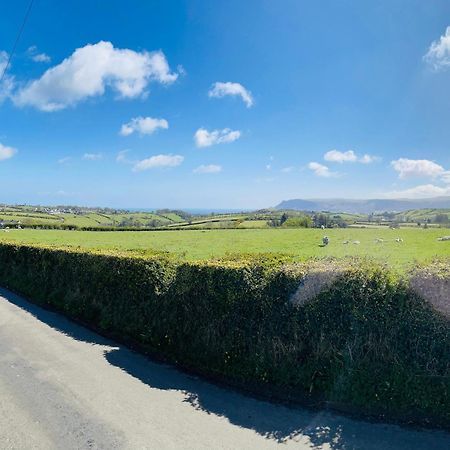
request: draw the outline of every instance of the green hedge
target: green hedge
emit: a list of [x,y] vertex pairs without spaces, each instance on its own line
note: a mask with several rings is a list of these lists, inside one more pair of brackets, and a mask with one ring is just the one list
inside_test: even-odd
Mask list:
[[288,263],[284,258],[252,257],[204,262],[183,262],[164,254],[146,255],[92,252],[8,244],[0,244],[0,284],[25,295],[37,303],[55,308],[108,334],[138,343],[142,348],[188,368],[246,387],[284,398],[331,402],[336,406],[403,419],[450,426],[450,321],[411,291],[406,280],[385,267],[370,261],[340,262],[341,274],[315,298],[301,306],[290,303],[293,294],[304,281],[314,263]]

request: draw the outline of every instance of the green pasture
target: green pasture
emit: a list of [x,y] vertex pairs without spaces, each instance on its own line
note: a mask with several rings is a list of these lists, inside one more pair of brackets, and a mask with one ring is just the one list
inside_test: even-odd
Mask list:
[[238,225],[239,228],[248,229],[255,229],[268,228],[267,220],[247,220],[249,221],[244,221]]
[[55,216],[39,214],[28,214],[13,212],[0,212],[0,222],[4,222],[6,223],[11,222],[15,222],[25,224],[41,224],[45,225],[48,224],[57,225],[62,223],[61,218]]
[[[450,229],[414,229],[410,228],[400,229],[348,229],[240,229],[218,230],[142,231],[127,231],[105,232],[48,230],[35,230],[31,229],[0,231],[0,241],[12,241],[20,243],[34,243],[59,246],[66,246],[93,249],[104,249],[166,251],[173,253],[190,260],[225,256],[229,254],[256,253],[268,253],[287,254],[299,259],[321,257],[368,256],[384,261],[395,267],[404,267],[416,261],[425,262],[437,257],[450,257],[450,241],[438,241],[439,237],[450,234]],[[323,235],[329,236],[330,242],[325,248],[320,245]],[[396,238],[402,238],[404,242],[396,242]],[[383,239],[383,242],[376,242],[376,239]]]
[[173,213],[169,213],[161,215],[153,213],[132,213],[104,214],[93,212],[80,214],[68,213],[62,213],[52,214],[42,211],[37,212],[31,211],[24,207],[19,208],[0,208],[0,220],[6,223],[19,222],[24,225],[62,225],[80,227],[99,227],[118,226],[123,223],[131,222],[133,227],[146,226],[152,221],[157,220],[163,225],[179,223],[184,221],[181,217]]

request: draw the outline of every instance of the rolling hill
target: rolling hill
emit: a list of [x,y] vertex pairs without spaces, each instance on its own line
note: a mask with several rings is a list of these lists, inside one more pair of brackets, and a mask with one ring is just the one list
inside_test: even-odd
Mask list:
[[388,211],[393,212],[399,212],[413,209],[436,208],[450,208],[450,197],[435,197],[437,198],[417,199],[323,199],[298,199],[284,200],[274,208],[284,210],[289,209],[293,210],[314,211],[347,212],[348,213],[367,214]]

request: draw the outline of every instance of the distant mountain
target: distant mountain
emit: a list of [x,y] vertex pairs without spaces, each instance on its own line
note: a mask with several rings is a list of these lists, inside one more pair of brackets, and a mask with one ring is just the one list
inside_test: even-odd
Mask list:
[[365,200],[355,199],[293,199],[283,201],[274,208],[279,209],[288,209],[310,211],[322,211],[354,213],[365,214],[381,212],[399,212],[412,209],[435,208],[450,208],[450,197],[435,197],[437,198],[417,199],[369,199]]

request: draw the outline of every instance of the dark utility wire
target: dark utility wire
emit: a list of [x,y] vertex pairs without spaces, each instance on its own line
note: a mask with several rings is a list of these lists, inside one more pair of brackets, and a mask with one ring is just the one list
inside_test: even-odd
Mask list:
[[1,85],[11,61],[12,58],[25,26],[31,10],[34,0],[30,0],[30,2],[23,21],[15,40],[11,53],[10,53],[6,64],[3,70],[0,80],[0,85]]

